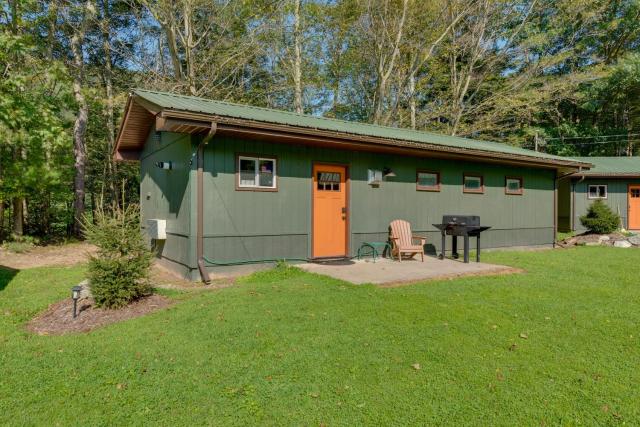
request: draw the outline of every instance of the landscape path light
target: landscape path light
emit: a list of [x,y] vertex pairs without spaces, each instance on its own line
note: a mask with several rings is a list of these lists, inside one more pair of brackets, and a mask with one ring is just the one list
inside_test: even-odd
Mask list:
[[75,319],[77,316],[77,301],[79,300],[81,291],[82,291],[82,286],[77,285],[72,288],[73,309],[73,318]]

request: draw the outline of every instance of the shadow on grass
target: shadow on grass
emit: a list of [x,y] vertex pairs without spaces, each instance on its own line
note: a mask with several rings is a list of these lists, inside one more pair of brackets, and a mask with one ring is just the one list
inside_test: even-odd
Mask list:
[[19,271],[19,270],[4,266],[0,265],[0,292],[4,290],[16,275]]

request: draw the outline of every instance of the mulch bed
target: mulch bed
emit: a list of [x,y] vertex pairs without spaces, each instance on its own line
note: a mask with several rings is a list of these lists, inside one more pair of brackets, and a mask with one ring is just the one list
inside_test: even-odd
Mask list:
[[136,301],[121,309],[108,309],[96,308],[92,298],[78,300],[78,316],[74,320],[72,315],[73,307],[73,301],[69,298],[53,304],[45,311],[30,321],[26,326],[27,331],[41,335],[62,335],[70,333],[83,333],[113,323],[145,315],[170,306],[174,303],[168,298],[155,294]]

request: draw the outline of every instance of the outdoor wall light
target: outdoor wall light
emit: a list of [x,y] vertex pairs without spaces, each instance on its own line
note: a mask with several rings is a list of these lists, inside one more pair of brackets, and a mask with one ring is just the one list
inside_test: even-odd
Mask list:
[[386,178],[392,177],[396,177],[396,175],[391,168],[387,167],[384,167],[383,170],[383,176]]
[[155,164],[158,168],[166,170],[171,170],[172,168],[172,162],[168,161],[158,161],[160,162],[156,162]]
[[73,318],[75,319],[77,316],[77,301],[79,300],[81,291],[82,291],[82,286],[77,285],[72,288],[73,309]]

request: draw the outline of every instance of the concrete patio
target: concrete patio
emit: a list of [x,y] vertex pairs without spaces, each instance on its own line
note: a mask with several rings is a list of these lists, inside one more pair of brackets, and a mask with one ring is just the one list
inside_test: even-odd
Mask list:
[[466,264],[461,261],[449,259],[440,260],[434,257],[427,256],[423,262],[416,260],[404,260],[400,263],[386,258],[378,258],[375,263],[371,259],[346,261],[342,262],[312,263],[298,264],[297,266],[307,271],[328,276],[357,284],[370,283],[382,285],[390,285],[422,281],[454,278],[468,276],[494,275],[517,273],[522,271],[508,266],[471,262]]

